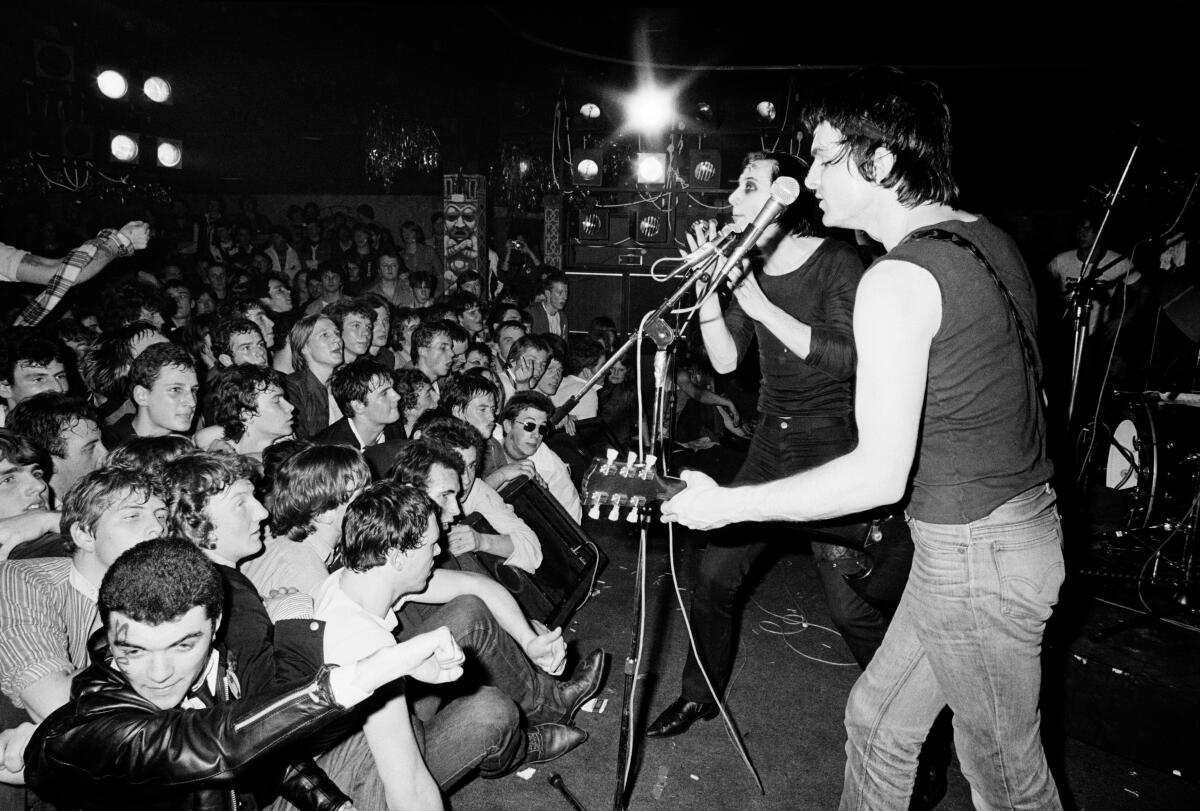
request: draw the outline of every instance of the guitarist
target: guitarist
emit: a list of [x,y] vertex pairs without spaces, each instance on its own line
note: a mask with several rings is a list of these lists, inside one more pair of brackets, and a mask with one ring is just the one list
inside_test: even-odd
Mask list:
[[[852,325],[854,295],[864,267],[854,247],[818,234],[814,200],[798,200],[765,230],[757,245],[761,257],[735,287],[730,303],[724,310],[716,294],[708,298],[699,313],[703,341],[714,370],[725,374],[736,369],[757,336],[762,377],[758,409],[761,415],[747,457],[732,483],[739,486],[771,481],[823,464],[852,450],[856,440],[851,398],[855,359]],[[704,667],[719,695],[730,679],[737,647],[735,609],[745,574],[768,547],[766,542],[733,542],[731,536],[711,538],[703,554],[691,607],[691,623]],[[838,544],[848,539],[859,545],[869,529],[862,523],[819,531],[830,543],[813,541],[814,554],[833,620],[859,663],[864,667],[883,637],[887,622],[881,611],[856,594],[841,575],[860,572],[863,556]],[[752,153],[746,157],[737,188],[729,197],[735,225],[751,224],[769,198],[772,181],[784,174],[802,181],[807,169],[801,160],[785,153]],[[696,720],[714,718],[718,711],[693,651],[689,651],[682,678],[682,693],[646,730],[650,738],[684,733]],[[715,222],[698,224],[695,241],[702,242],[715,236]]]

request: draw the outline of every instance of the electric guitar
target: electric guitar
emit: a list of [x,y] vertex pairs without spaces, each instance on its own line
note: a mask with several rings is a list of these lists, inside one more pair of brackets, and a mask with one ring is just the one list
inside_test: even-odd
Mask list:
[[[866,601],[880,607],[893,607],[899,600],[907,580],[913,553],[913,543],[906,524],[900,515],[888,516],[871,514],[858,516],[836,522],[819,522],[812,527],[821,533],[820,540],[858,550],[867,556],[870,566],[861,572],[843,576],[852,589]],[[632,523],[649,514],[651,504],[669,499],[687,487],[681,479],[663,476],[654,471],[654,456],[647,456],[644,463],[636,463],[632,454],[627,462],[616,461],[616,452],[610,450],[608,458],[595,460],[584,476],[582,487],[586,513],[591,519],[625,520]]]

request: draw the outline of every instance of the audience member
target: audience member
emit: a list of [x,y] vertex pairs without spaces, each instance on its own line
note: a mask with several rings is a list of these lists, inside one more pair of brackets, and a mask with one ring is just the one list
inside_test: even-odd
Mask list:
[[12,430],[25,436],[48,455],[52,470],[49,483],[55,502],[60,504],[74,483],[103,464],[107,452],[102,442],[98,416],[94,408],[83,399],[59,392],[43,392],[20,402],[10,415],[10,426]]
[[329,383],[331,394],[344,416],[316,435],[315,439],[318,443],[347,445],[361,451],[372,445],[387,441],[404,439],[405,435],[399,407],[401,397],[396,391],[391,373],[370,358],[363,358],[346,364],[334,371]]
[[340,332],[332,320],[318,313],[301,318],[292,328],[289,339],[295,371],[285,377],[285,389],[288,401],[295,407],[294,430],[299,438],[311,438],[344,416],[328,388],[328,382],[335,369],[342,364],[343,350]]

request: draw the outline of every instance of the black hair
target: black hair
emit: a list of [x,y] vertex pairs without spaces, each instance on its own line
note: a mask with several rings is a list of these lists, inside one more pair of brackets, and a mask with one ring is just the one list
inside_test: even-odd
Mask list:
[[272,473],[272,483],[266,505],[270,513],[270,527],[275,536],[285,536],[294,541],[301,541],[313,531],[312,521],[319,515],[346,502],[353,490],[366,485],[371,481],[370,471],[361,454],[353,447],[338,445],[316,445],[307,443],[286,457]]
[[343,566],[353,572],[363,572],[386,564],[388,553],[394,549],[404,552],[419,548],[431,518],[435,520],[438,513],[437,505],[427,496],[422,487],[402,484],[391,481],[382,481],[371,485],[349,504],[344,520],[342,539],[335,548],[331,566]]
[[232,358],[233,350],[230,342],[235,335],[253,334],[263,338],[260,328],[252,321],[244,317],[227,317],[218,323],[211,336],[211,345],[214,356],[225,354]]
[[420,325],[412,334],[410,350],[410,360],[415,365],[418,361],[418,350],[423,348],[428,349],[437,337],[442,335],[446,336],[448,340],[452,340],[449,322],[441,321],[434,321]]
[[187,437],[175,434],[168,434],[159,436],[133,437],[109,453],[104,464],[111,468],[118,467],[145,473],[160,481],[163,466],[185,454],[196,451],[194,443]]
[[170,512],[170,527],[173,534],[187,539],[202,549],[216,548],[216,541],[212,536],[213,524],[204,513],[210,498],[219,494],[241,479],[252,481],[254,468],[250,461],[236,454],[195,451],[183,455],[164,465],[162,471]]
[[149,475],[129,468],[110,466],[93,471],[80,478],[66,494],[61,506],[60,531],[67,553],[73,554],[77,547],[71,533],[71,527],[78,526],[93,536],[100,518],[113,504],[115,500],[129,494],[140,494],[144,500],[160,494],[157,486]]
[[456,409],[465,409],[472,400],[479,396],[490,395],[494,402],[499,402],[498,394],[495,386],[487,378],[465,373],[452,374],[440,387],[439,409],[451,414]]
[[552,401],[544,393],[534,390],[516,392],[508,399],[497,418],[498,422],[503,422],[516,419],[522,410],[532,408],[544,412],[548,417],[554,413],[555,407]]
[[7,427],[25,436],[47,453],[53,456],[64,457],[66,443],[62,435],[79,421],[90,421],[99,426],[99,418],[95,408],[83,398],[60,392],[41,392],[18,403],[8,417]]
[[391,373],[377,361],[368,355],[337,367],[329,379],[328,386],[335,402],[347,418],[353,415],[351,404],[356,402],[365,404],[372,382],[378,379],[384,379],[389,386],[393,383]]
[[486,441],[477,429],[462,419],[444,414],[426,414],[418,425],[421,435],[421,439],[440,443],[455,452],[474,447],[477,453],[477,467],[483,463]]
[[150,345],[133,361],[127,378],[130,392],[138,385],[150,391],[165,368],[172,367],[195,372],[196,364],[191,354],[180,345],[169,342]]
[[245,433],[247,420],[258,413],[258,394],[274,386],[284,391],[283,375],[273,369],[252,365],[236,365],[220,371],[213,389],[214,424],[219,425],[224,429],[226,438],[234,442],[240,441]]
[[411,484],[423,490],[434,466],[439,465],[449,468],[461,476],[464,471],[463,458],[440,443],[420,439],[406,443],[402,446],[387,473],[387,478],[403,484]]
[[214,565],[200,550],[186,540],[178,538],[161,538],[143,542],[124,552],[105,573],[99,592],[98,608],[103,625],[107,628],[111,612],[117,612],[137,622],[158,625],[178,619],[197,606],[203,607],[207,617],[215,622],[221,615],[225,595],[222,580]]
[[61,344],[44,333],[33,328],[15,327],[0,335],[0,381],[12,383],[17,365],[45,367],[56,361],[66,365],[67,354]]

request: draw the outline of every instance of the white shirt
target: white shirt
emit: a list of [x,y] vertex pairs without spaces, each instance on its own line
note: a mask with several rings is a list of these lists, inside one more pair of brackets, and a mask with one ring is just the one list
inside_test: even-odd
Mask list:
[[505,560],[505,564],[531,573],[535,572],[542,562],[542,550],[539,540],[534,532],[499,495],[496,490],[478,477],[462,505],[463,512],[467,514],[478,512],[486,519],[497,534],[508,534],[513,544],[513,553]]
[[9,282],[18,282],[17,273],[21,262],[29,252],[0,243],[0,281]]
[[[595,418],[598,414],[598,387],[592,387],[579,401],[569,413],[573,417],[577,419],[586,419]],[[583,388],[587,380],[576,375],[568,375],[563,378],[557,391],[551,398],[556,407],[560,407],[565,404],[567,400]]]
[[[582,513],[581,501],[571,478],[569,468],[543,441],[530,458],[537,472],[546,483],[548,491],[554,496],[578,524],[581,520]],[[503,444],[503,435],[501,427],[497,424],[493,436]]]
[[340,583],[341,571],[329,575],[318,589],[315,598],[315,618],[326,623],[324,638],[324,662],[347,666],[383,648],[397,645],[393,632],[399,622],[391,610],[382,618],[374,616],[351,599],[342,589]]

